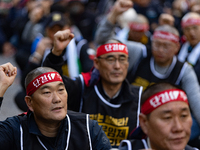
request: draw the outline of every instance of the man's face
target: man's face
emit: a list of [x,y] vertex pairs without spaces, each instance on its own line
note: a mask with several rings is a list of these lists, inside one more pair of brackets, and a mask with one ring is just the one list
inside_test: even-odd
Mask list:
[[179,49],[179,44],[177,43],[175,43],[169,40],[167,40],[155,38],[154,40],[153,38],[152,45],[152,53],[154,57],[156,63],[161,66],[167,66],[171,64],[172,60],[174,55],[176,55]]
[[145,32],[136,31],[134,30],[130,30],[129,33],[129,40],[139,42],[141,42],[143,36],[145,36]]
[[191,46],[196,46],[196,43],[197,45],[199,41],[200,43],[200,35],[199,37],[200,31],[200,25],[190,25],[192,26],[188,26],[183,28],[183,32],[186,37],[188,42],[189,42]]
[[35,92],[32,96],[31,107],[31,111],[35,112],[34,113],[35,119],[39,120],[48,121],[60,121],[65,118],[65,117],[67,113],[67,101],[68,95],[63,82],[57,81],[55,82],[51,82],[46,84],[42,86],[38,89]]
[[146,134],[148,135],[152,149],[161,150],[183,150],[187,144],[188,140],[189,141],[191,129],[192,121],[189,108],[187,104],[185,102],[177,101],[173,101],[175,102],[170,102],[159,107],[153,111],[151,113],[149,117],[146,121]]
[[47,37],[49,37],[53,42],[54,38],[54,34],[59,31],[64,29],[62,28],[64,27],[62,27],[59,25],[55,25],[52,27],[47,27],[46,29],[46,33]]
[[126,77],[129,64],[128,61],[128,55],[125,54],[120,52],[113,52],[106,54],[102,55],[94,60],[94,65],[99,71],[102,81],[110,84],[119,84],[123,82]]

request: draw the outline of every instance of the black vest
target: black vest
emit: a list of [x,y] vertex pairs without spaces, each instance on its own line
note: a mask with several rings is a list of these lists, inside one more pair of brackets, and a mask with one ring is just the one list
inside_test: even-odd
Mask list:
[[129,134],[133,129],[139,125],[139,121],[138,117],[140,112],[140,90],[141,92],[143,88],[130,85],[131,84],[127,85],[128,81],[125,87],[122,87],[122,89],[116,100],[122,100],[121,103],[115,104],[111,103],[104,99],[105,97],[103,94],[99,84],[85,89],[83,97],[83,103],[82,112],[90,114],[90,119],[95,120],[97,120],[98,124],[101,125],[105,133],[110,141],[112,147],[118,147],[121,141],[122,140],[127,139]]
[[155,72],[157,71],[153,71],[152,68],[154,68],[154,67],[151,61],[153,61],[152,58],[145,58],[139,65],[135,75],[129,82],[134,85],[143,86],[143,87],[145,91],[146,87],[152,84],[159,82],[169,82],[176,85],[180,84],[180,79],[181,81],[184,70],[185,67],[183,67],[185,63],[183,63],[179,61],[176,59],[173,61],[170,67],[172,66],[171,71],[170,71],[167,73],[169,74],[164,77],[159,77]]
[[[68,147],[67,149],[70,150],[77,150],[79,149],[90,150],[91,141],[89,131],[89,116],[85,114],[75,112],[71,111],[68,110],[68,114],[64,120],[62,124],[62,128],[63,129],[59,130],[56,142],[53,147],[49,147],[49,145],[50,144],[46,145],[41,141],[45,140],[43,136],[32,133],[29,132],[29,129],[27,115],[19,116],[20,121],[22,129],[20,133],[24,136],[22,141],[22,135],[20,140],[24,150],[42,150],[46,149],[44,147],[47,149],[64,150]],[[50,145],[52,145],[51,142]]]

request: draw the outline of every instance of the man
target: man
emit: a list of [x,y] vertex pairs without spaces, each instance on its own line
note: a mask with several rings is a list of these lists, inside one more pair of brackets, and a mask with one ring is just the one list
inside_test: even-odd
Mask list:
[[[121,140],[129,138],[128,137],[129,132],[139,124],[138,120],[138,116],[140,111],[139,107],[140,101],[140,96],[142,91],[142,87],[136,87],[131,85],[125,80],[129,63],[128,62],[128,51],[126,45],[120,43],[115,40],[111,40],[109,43],[99,46],[96,53],[96,57],[94,59],[94,68],[91,74],[89,73],[83,74],[73,80],[64,76],[63,77],[64,82],[69,95],[68,105],[70,110],[78,111],[90,114],[90,118],[98,121],[99,125],[101,125],[106,134],[110,141],[112,147],[118,147]],[[61,67],[63,63],[62,54],[63,50],[74,36],[69,30],[57,32],[54,36],[54,46],[51,53],[47,57],[43,65],[52,67],[62,73]],[[95,81],[96,76],[101,76]]]
[[[187,145],[188,140],[189,142],[190,134],[191,130],[192,120],[190,113],[190,109],[188,103],[187,97],[185,92],[179,88],[174,85],[167,83],[158,83],[151,86],[143,93],[141,101],[141,112],[139,117],[140,121],[140,127],[133,131],[132,136],[135,140],[128,141],[128,140],[122,142],[119,149],[122,150],[150,149],[159,150],[192,150],[196,149]],[[144,137],[146,136],[146,138],[141,138]]]
[[171,26],[174,26],[175,19],[174,18],[172,15],[166,13],[162,13],[159,17],[158,21],[159,25],[163,25],[167,24]]
[[[24,83],[25,78],[26,74],[37,67],[41,66],[42,63],[48,53],[50,53],[50,50],[53,46],[53,42],[54,34],[58,31],[66,29],[64,28],[69,28],[73,32],[75,27],[74,26],[70,26],[70,23],[65,17],[62,13],[56,11],[51,13],[50,13],[45,20],[45,36],[44,38],[41,34],[35,40],[32,46],[32,54],[29,58],[28,64],[27,64],[22,73],[21,83],[22,89],[15,97],[15,101],[17,105],[21,110],[26,111],[27,109],[26,102],[25,104],[24,98],[26,94]],[[85,41],[84,39],[79,42],[73,39],[67,47],[65,48],[63,58],[65,62],[62,67],[63,73],[65,75],[66,75],[71,78],[75,77],[79,75],[79,71],[80,67],[83,72],[89,72],[93,65],[93,60],[89,58],[90,56],[88,53],[89,50],[92,51],[92,49],[89,49],[88,46],[87,42],[83,42]]]
[[172,83],[180,86],[186,91],[192,114],[194,117],[192,129],[191,139],[193,139],[199,132],[194,128],[200,124],[199,111],[200,103],[199,101],[200,97],[199,86],[197,78],[195,73],[192,67],[187,63],[182,63],[177,60],[176,54],[179,49],[179,40],[178,31],[173,27],[166,25],[157,28],[154,32],[152,42],[152,56],[146,58],[141,61],[138,67],[134,76],[129,80],[131,84],[138,85],[142,85],[146,90],[146,87],[152,84],[163,81]]
[[[105,43],[110,39],[117,39],[123,42],[127,46],[129,53],[129,57],[130,57],[129,61],[129,65],[128,72],[130,72],[130,71],[134,73],[135,69],[134,71],[133,68],[137,68],[137,66],[139,62],[142,58],[147,56],[147,53],[146,46],[138,42],[136,42],[128,40],[123,40],[120,38],[116,37],[115,30],[117,26],[117,24],[119,20],[120,15],[121,15],[128,10],[133,7],[133,2],[130,0],[117,0],[111,10],[106,17],[102,20],[98,26],[97,30],[95,34],[95,41],[97,45],[100,45]],[[146,29],[146,23],[143,27]]]
[[[88,115],[71,111],[67,111],[67,101],[68,95],[61,77],[58,72],[50,68],[39,67],[29,73],[26,78],[25,83],[27,95],[25,98],[29,111],[25,113],[18,116],[11,117],[0,123],[0,144],[2,150],[20,150],[24,149],[29,150],[29,149],[38,150],[49,149],[47,150],[60,149],[72,149],[70,150],[79,149],[102,149],[109,150],[111,147],[109,141],[106,136],[102,129],[96,121],[90,120]],[[16,69],[10,64],[5,64],[0,67],[0,83],[1,87],[0,92],[1,99],[6,90],[13,80],[16,75]]]
[[[151,45],[150,36],[151,38],[151,33],[149,31],[149,23],[147,18],[141,14],[136,14],[134,18],[134,19],[130,20],[132,21],[127,22],[125,27],[121,26],[123,25],[123,20],[117,21],[120,25],[122,28],[122,30],[118,31],[117,34],[118,38],[124,40],[133,41],[141,43],[145,45],[148,51],[150,51]],[[126,12],[130,10],[128,10],[118,17],[123,18],[125,16],[127,16],[127,18],[130,18],[130,15],[133,16],[133,12],[132,14]]]
[[181,24],[182,26],[183,32],[187,40],[187,42],[183,44],[178,55],[178,59],[182,62],[186,61],[192,65],[193,66],[197,76],[199,82],[200,84],[200,37],[198,36],[200,33],[200,15],[197,13],[193,12],[189,12],[183,16]]
[[[129,82],[135,85],[143,86],[143,90],[149,85],[162,81],[169,82],[175,84],[180,84],[182,88],[186,91],[191,109],[192,113],[200,126],[200,120],[199,111],[200,105],[199,98],[200,100],[199,86],[196,75],[192,67],[186,63],[182,63],[177,60],[176,54],[178,53],[180,45],[179,42],[179,34],[177,30],[173,27],[168,25],[164,25],[157,28],[153,34],[152,48],[151,51],[152,55],[147,56],[146,58],[143,54],[141,49],[136,49],[130,45],[133,45],[132,41],[126,42],[129,52],[135,52],[128,55],[131,59],[132,63],[128,73],[127,78]],[[117,16],[128,9],[131,5],[133,3],[129,0],[124,1],[122,0],[117,0],[112,10],[108,15],[106,19],[102,21],[97,30],[96,35],[96,40],[99,44],[104,41],[109,37],[112,37],[113,28],[115,25]]]

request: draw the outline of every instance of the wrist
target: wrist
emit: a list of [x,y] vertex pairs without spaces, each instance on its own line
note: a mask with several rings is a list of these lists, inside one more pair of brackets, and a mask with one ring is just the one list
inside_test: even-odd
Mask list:
[[107,16],[107,19],[110,23],[114,25],[115,23],[116,25],[116,16],[111,13]]
[[62,51],[57,51],[53,49],[52,48],[52,53],[57,56],[61,56],[62,55]]
[[0,92],[0,97],[3,97],[8,87],[2,86],[0,86],[1,87]]
[[43,58],[41,54],[37,52],[35,52],[29,57],[29,61],[35,63],[39,64],[42,60],[42,58]]

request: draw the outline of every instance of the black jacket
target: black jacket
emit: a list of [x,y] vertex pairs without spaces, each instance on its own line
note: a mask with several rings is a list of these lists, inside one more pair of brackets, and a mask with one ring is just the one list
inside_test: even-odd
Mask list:
[[[124,81],[120,92],[115,98],[111,99],[106,95],[101,84],[101,78],[97,84],[92,86],[86,87],[82,74],[80,76],[73,80],[65,76],[62,76],[66,89],[68,93],[68,109],[75,111],[80,111],[85,113],[90,114],[90,118],[98,121],[99,125],[101,125],[109,140],[110,138],[111,146],[115,147],[119,146],[121,140],[127,139],[129,134],[133,129],[139,125],[139,121],[138,117],[140,112],[140,99],[142,88],[138,86],[134,86],[129,84],[127,80]],[[56,56],[51,53],[45,58],[44,65],[55,69],[62,75],[61,67],[63,63],[63,60],[61,56]]]

